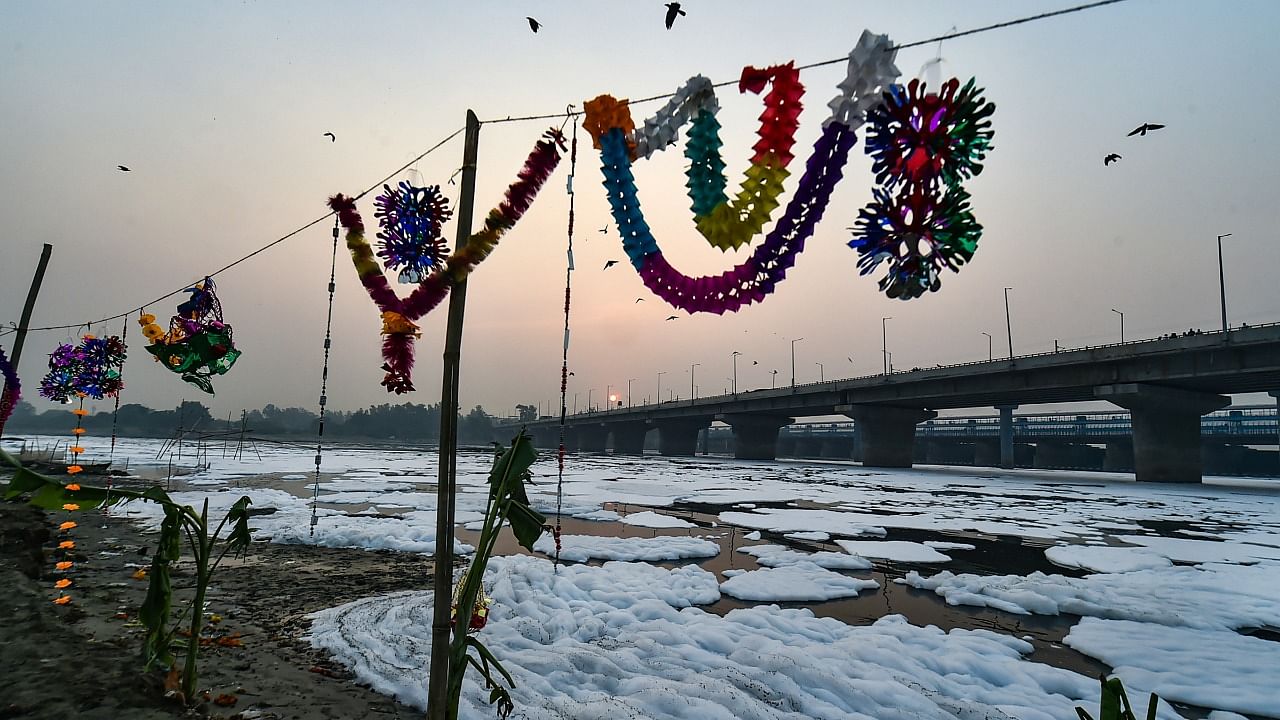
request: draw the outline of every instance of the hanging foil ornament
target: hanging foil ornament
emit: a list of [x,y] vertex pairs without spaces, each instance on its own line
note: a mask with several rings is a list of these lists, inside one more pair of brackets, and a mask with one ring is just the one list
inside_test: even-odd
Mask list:
[[868,111],[866,149],[873,159],[873,171],[881,187],[874,192],[874,200],[860,212],[850,244],[859,254],[860,274],[873,273],[882,262],[887,264],[887,273],[878,283],[888,297],[909,300],[939,289],[941,269],[956,271],[972,258],[983,230],[971,212],[968,193],[961,186],[964,181],[980,173],[993,136],[990,119],[996,108],[982,97],[972,78],[962,88],[955,78],[943,83],[937,94],[928,92],[925,83],[915,79],[906,86],[894,85],[882,95],[882,103]]
[[2,348],[0,348],[0,382],[3,386],[3,390],[0,390],[0,434],[2,434],[4,425],[16,407],[21,398],[21,383],[16,371]]
[[97,400],[118,395],[123,388],[121,372],[126,356],[125,346],[119,337],[113,336],[102,339],[86,333],[78,345],[60,344],[50,355],[48,372],[42,380],[38,391],[41,396],[55,402],[69,402],[72,398],[83,395]]
[[167,331],[156,324],[154,315],[144,314],[138,318],[144,334],[152,343],[145,348],[155,359],[171,371],[180,374],[183,380],[209,394],[213,394],[212,376],[227,373],[243,353],[234,346],[232,327],[224,322],[221,304],[217,296],[215,285],[209,276],[184,292],[191,294],[189,298],[178,305],[176,314],[172,317]]
[[438,186],[418,187],[401,181],[396,189],[384,184],[384,193],[377,197],[375,214],[380,224],[378,256],[384,258],[384,264],[389,271],[400,267],[398,281],[403,284],[418,284],[444,261],[447,251],[441,235],[442,226],[451,216],[452,212]]

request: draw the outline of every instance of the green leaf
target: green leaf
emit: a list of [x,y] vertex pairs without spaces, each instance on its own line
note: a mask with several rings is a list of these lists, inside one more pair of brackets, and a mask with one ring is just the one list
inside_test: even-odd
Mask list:
[[514,500],[509,503],[508,512],[508,520],[512,530],[519,544],[527,550],[532,551],[534,544],[543,533],[546,522],[546,517],[525,504]]
[[518,492],[519,498],[527,504],[527,498],[524,498],[523,480],[536,458],[537,454],[530,439],[522,430],[513,440],[512,445],[496,459],[490,474],[490,484],[500,498]]
[[242,496],[230,509],[227,516],[228,521],[232,524],[232,530],[226,540],[227,545],[233,555],[244,555],[252,541],[251,531],[248,524],[248,507],[251,503],[249,496]]
[[[486,665],[492,665],[503,677],[511,687],[515,687],[516,684],[513,678],[492,653],[479,639],[473,636],[467,636],[467,645],[474,648]],[[490,678],[486,669],[486,678]]]

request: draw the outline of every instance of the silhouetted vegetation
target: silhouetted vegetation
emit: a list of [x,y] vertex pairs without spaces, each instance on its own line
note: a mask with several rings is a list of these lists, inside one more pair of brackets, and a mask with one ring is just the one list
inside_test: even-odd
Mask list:
[[[180,429],[197,433],[240,432],[243,423],[246,434],[258,437],[315,437],[318,424],[318,414],[304,408],[281,408],[272,404],[229,418],[214,418],[207,407],[196,401],[186,401],[171,410],[156,410],[137,404],[121,405],[117,418],[117,433],[126,437],[172,437]],[[376,405],[350,412],[330,411],[326,413],[325,438],[330,439],[373,440],[387,439],[431,443],[439,438],[440,406],[405,403]],[[51,409],[40,413],[29,402],[20,402],[5,429],[10,434],[67,434],[76,423],[70,409]],[[492,427],[498,419],[490,415],[479,405],[459,417],[459,442],[472,444],[487,443],[497,439]],[[90,435],[110,435],[112,426],[112,412],[97,412],[86,417],[83,424]]]

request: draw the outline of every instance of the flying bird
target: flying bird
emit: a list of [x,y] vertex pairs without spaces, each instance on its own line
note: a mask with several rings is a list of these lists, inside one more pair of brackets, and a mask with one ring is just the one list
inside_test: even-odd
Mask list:
[[684,16],[688,14],[681,8],[681,3],[676,2],[665,3],[667,10],[665,17],[665,27],[669,30],[672,28],[677,16]]
[[602,234],[607,234],[609,229],[609,225],[606,225],[606,226],[598,231]]
[[637,298],[633,304],[637,304],[644,301],[644,298]]
[[608,269],[619,262],[620,261],[614,260],[610,260],[605,263],[603,270],[604,269]]
[[678,316],[674,315],[672,315],[665,319],[669,321],[678,319]]
[[534,33],[537,33],[541,26],[541,23],[532,17],[525,17],[531,29]]
[[752,365],[754,366],[759,364],[758,361],[752,361]]
[[331,142],[336,142],[336,137],[334,133],[330,132],[327,132],[322,135],[331,138]]
[[1151,123],[1144,123],[1129,133],[1128,136],[1145,136],[1148,131],[1153,131],[1163,129],[1166,125]]
[[1104,166],[1108,166],[1114,162],[1115,162],[1123,158],[1121,156],[1115,153],[1111,153],[1104,157]]
[[131,172],[131,169],[129,167],[122,165],[118,165],[117,167],[119,171],[127,172]]

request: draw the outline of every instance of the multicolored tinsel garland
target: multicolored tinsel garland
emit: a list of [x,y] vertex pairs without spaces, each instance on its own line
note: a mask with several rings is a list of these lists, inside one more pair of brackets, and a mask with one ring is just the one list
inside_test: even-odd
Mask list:
[[377,256],[384,258],[384,264],[389,271],[402,266],[397,280],[404,284],[415,284],[420,282],[445,259],[447,251],[441,233],[442,226],[453,214],[439,186],[417,187],[402,181],[395,190],[384,184],[384,193],[375,199],[377,209],[375,213],[382,229],[377,236],[381,242]]
[[183,380],[210,394],[214,393],[211,377],[228,372],[242,353],[234,345],[232,327],[224,322],[222,309],[213,280],[207,276],[203,281],[184,291],[192,296],[179,305],[166,330],[155,322],[156,318],[151,314],[142,314],[138,319],[144,335],[152,343],[145,348],[159,362],[173,372],[181,374]]
[[782,218],[746,262],[720,275],[692,278],[669,265],[645,221],[631,170],[631,149],[636,145],[627,135],[631,117],[625,102],[603,95],[587,103],[584,125],[601,151],[602,170],[613,217],[623,239],[623,248],[647,287],[670,304],[689,313],[737,311],[741,306],[762,301],[781,282],[824,212],[856,138],[854,131],[862,119],[858,108],[867,105],[866,93],[878,93],[898,75],[891,43],[886,36],[864,32],[856,49],[850,54],[848,72],[840,93],[829,105],[833,111],[806,164],[806,170]]
[[0,393],[0,434],[2,434],[4,426],[16,407],[21,397],[21,383],[16,371],[2,348],[0,348],[0,378],[3,382],[3,389]]
[[960,186],[963,181],[980,173],[993,136],[989,118],[996,108],[982,97],[972,78],[962,88],[955,78],[944,83],[938,93],[927,93],[925,84],[915,79],[908,86],[895,85],[883,94],[883,102],[868,113],[867,151],[873,158],[873,171],[882,187],[874,192],[874,200],[859,213],[854,237],[848,244],[859,252],[860,274],[870,274],[883,262],[888,262],[888,272],[878,285],[889,297],[909,300],[940,288],[940,272],[944,267],[956,272],[973,257],[982,229],[971,212],[968,193]]
[[50,354],[49,371],[43,379],[38,392],[42,396],[55,402],[69,402],[74,396],[83,395],[99,400],[105,397],[117,396],[123,387],[121,372],[126,356],[125,345],[119,337],[98,338],[86,333],[79,345],[61,344]]
[[480,231],[472,235],[453,253],[418,283],[417,287],[404,299],[397,296],[378,265],[364,233],[364,224],[353,199],[340,194],[330,198],[328,204],[337,213],[340,222],[347,231],[346,242],[362,284],[382,314],[383,354],[385,375],[381,385],[398,394],[414,391],[411,376],[414,357],[414,339],[421,335],[415,322],[436,307],[454,285],[464,280],[471,271],[493,251],[503,234],[514,226],[528,209],[542,186],[558,165],[565,147],[563,134],[553,128],[544,133],[528,157],[516,180],[507,189],[503,201],[488,214]]
[[[745,67],[739,82],[739,91],[758,94],[771,85],[771,90],[763,99],[765,105],[751,166],[735,198],[731,201],[726,194],[725,164],[721,156],[720,125],[716,117],[719,107],[711,81],[702,75],[693,77],[675,93],[665,106],[633,133],[631,159],[650,157],[653,153],[668,148],[678,137],[678,131],[686,123],[692,122],[684,155],[690,162],[687,185],[697,228],[712,246],[725,250],[740,248],[761,232],[778,206],[792,153],[804,89],[793,63],[765,68]],[[587,112],[600,113],[606,106],[593,101],[587,105]]]

